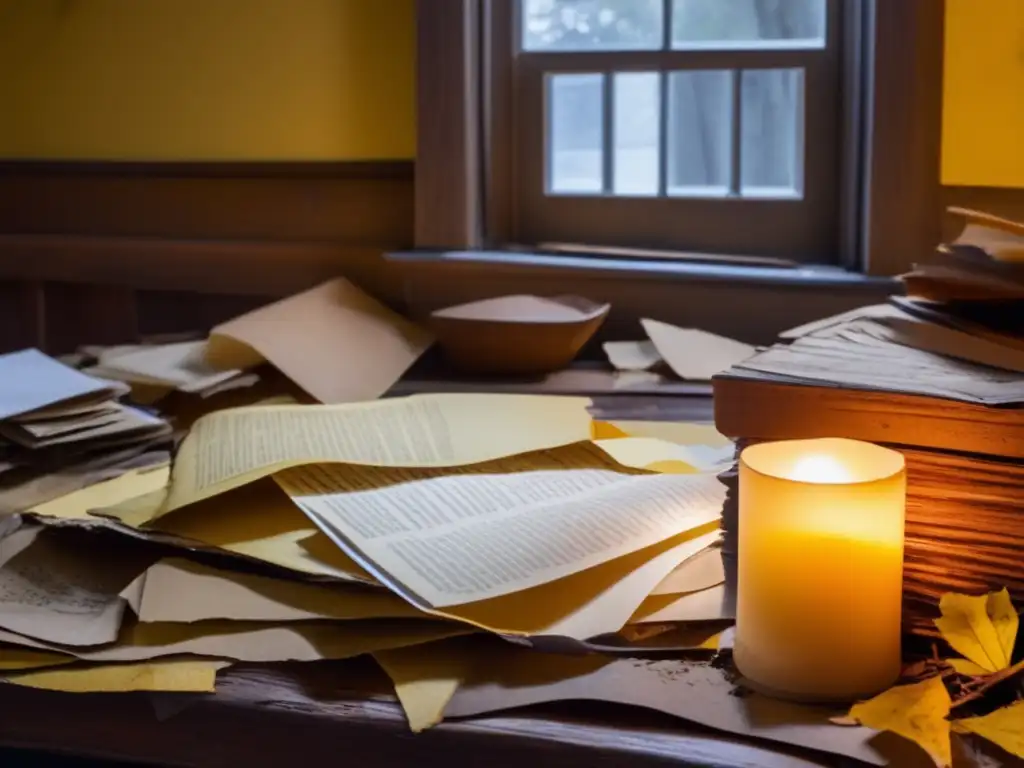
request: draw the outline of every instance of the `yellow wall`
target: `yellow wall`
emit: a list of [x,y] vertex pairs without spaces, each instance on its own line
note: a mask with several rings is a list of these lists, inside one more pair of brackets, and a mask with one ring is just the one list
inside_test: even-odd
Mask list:
[[308,160],[412,158],[415,145],[414,0],[0,0],[0,157],[180,160]]
[[1024,0],[947,0],[942,180],[948,185],[1024,187]]

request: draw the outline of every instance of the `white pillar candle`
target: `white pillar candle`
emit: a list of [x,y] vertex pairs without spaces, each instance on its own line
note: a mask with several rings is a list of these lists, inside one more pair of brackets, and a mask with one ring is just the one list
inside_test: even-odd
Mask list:
[[871,695],[887,688],[898,678],[901,664],[901,615],[905,504],[905,461],[901,453],[868,443],[842,439],[816,439],[756,444],[744,450],[740,457],[737,616],[734,659],[739,671],[753,686],[785,697],[809,700],[847,700]]

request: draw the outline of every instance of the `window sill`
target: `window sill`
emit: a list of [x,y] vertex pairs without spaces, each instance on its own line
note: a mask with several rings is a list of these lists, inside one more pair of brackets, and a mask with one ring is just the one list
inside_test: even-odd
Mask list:
[[452,251],[418,251],[393,252],[387,255],[387,260],[399,263],[413,271],[434,268],[464,267],[525,273],[546,273],[553,277],[561,274],[635,280],[668,280],[684,282],[726,282],[730,284],[816,288],[835,290],[863,291],[876,295],[888,295],[899,292],[899,283],[895,279],[864,275],[825,265],[810,265],[792,268],[744,266],[664,259],[631,259],[498,251],[494,250]]
[[899,282],[890,278],[873,277],[824,266],[777,268],[656,260],[617,259],[478,250],[474,251],[406,251],[387,254],[386,259],[397,266],[404,278],[405,305],[410,314],[421,317],[438,308],[494,296],[521,293],[544,295],[577,294],[613,304],[613,311],[601,332],[600,340],[641,338],[637,319],[651,317],[682,326],[697,327],[757,344],[771,343],[781,330],[860,306],[885,301],[888,296],[901,291]]

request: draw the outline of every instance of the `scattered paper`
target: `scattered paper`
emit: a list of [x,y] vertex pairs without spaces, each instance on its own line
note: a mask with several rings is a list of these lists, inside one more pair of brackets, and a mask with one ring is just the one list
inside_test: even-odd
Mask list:
[[754,347],[719,335],[696,329],[684,329],[650,319],[642,319],[641,324],[659,353],[672,370],[682,379],[709,380],[715,375],[752,356],[756,351]]
[[144,548],[125,546],[126,542],[91,535],[85,547],[81,536],[69,535],[69,531],[45,529],[37,532],[33,541],[0,567],[0,626],[23,635],[45,641],[70,645],[92,646],[114,641],[117,637],[126,603],[119,595],[120,591],[148,566],[154,557]]
[[708,590],[725,583],[725,572],[721,557],[721,550],[717,547],[710,547],[694,555],[683,562],[651,592],[651,596],[668,595],[680,595]]
[[286,492],[338,545],[378,579],[421,608],[439,608],[490,599],[551,582],[663,541],[683,532],[702,528],[718,521],[726,489],[713,474],[633,475],[602,469],[569,469],[512,474],[443,476],[367,491],[335,492],[344,471],[331,476],[330,467],[298,468],[274,477]]
[[623,466],[665,473],[694,472],[718,472],[730,466],[734,462],[735,450],[731,443],[721,447],[714,447],[703,445],[683,445],[654,438],[640,437],[625,437],[613,439],[595,441],[598,446]]
[[332,404],[376,399],[388,390],[434,341],[429,332],[392,311],[343,278],[338,278],[305,292],[256,310],[214,328],[206,348],[206,360],[217,369],[248,369],[265,361],[270,363],[320,402]]
[[60,653],[40,650],[34,650],[11,646],[0,646],[0,672],[8,672],[44,668],[73,663],[77,660],[72,656]]
[[487,649],[497,641],[474,637],[444,640],[413,648],[397,649],[375,653],[374,658],[392,680],[397,698],[402,706],[411,730],[416,734],[441,722],[445,708],[472,665],[481,658],[481,644]]
[[707,446],[713,448],[723,448],[733,444],[731,439],[717,431],[713,424],[660,421],[643,421],[615,420],[610,422],[602,421],[594,421],[594,439],[609,439],[626,437],[649,438],[662,440],[686,446]]
[[694,553],[703,549],[718,533],[683,534],[663,543],[553,582],[502,597],[450,608],[436,613],[440,616],[467,622],[483,629],[503,634],[529,636],[533,645],[562,647],[567,643],[577,651],[582,641],[620,631],[654,587],[681,562]]
[[26,349],[16,352],[0,355],[0,421],[35,412],[53,405],[79,406],[113,399],[127,392],[127,388],[119,384],[90,377],[49,357],[35,349]]
[[919,683],[894,687],[870,700],[853,706],[850,711],[849,718],[866,727],[881,731],[890,731],[917,744],[928,753],[938,768],[949,768],[952,764],[952,752],[950,740],[950,723],[947,718],[950,712],[951,702],[949,694],[941,677],[934,677]]
[[41,516],[71,519],[88,517],[89,511],[119,504],[160,491],[167,485],[170,474],[169,463],[127,472],[115,478],[91,485],[36,506],[29,510],[29,513]]
[[167,344],[146,346],[125,351],[119,354],[107,354],[98,365],[89,370],[94,375],[134,383],[171,387],[188,392],[203,390],[220,384],[240,374],[238,370],[218,370],[209,365],[204,358],[206,341],[200,340]]
[[229,662],[210,660],[180,660],[176,661],[158,661],[134,664],[116,664],[37,671],[8,676],[6,682],[26,687],[72,693],[99,693],[145,691],[211,693],[215,690],[216,671],[227,666]]
[[313,621],[274,625],[259,622],[213,621],[186,623],[137,624],[124,626],[115,644],[97,648],[63,647],[0,630],[0,642],[40,649],[64,651],[84,661],[103,662],[136,662],[165,657],[192,655],[251,662],[312,661],[328,659],[344,659],[378,651],[415,645],[467,634],[470,630],[445,622],[403,619],[336,622]]
[[[162,510],[163,496],[150,498],[144,509],[128,509],[129,516],[149,522],[147,530],[163,532],[225,552],[260,561],[309,577],[375,584],[374,579],[324,535],[269,477],[178,510],[154,521],[152,517]],[[104,510],[115,516],[126,507],[121,504],[121,510]]]
[[734,600],[724,585],[718,585],[710,588],[681,595],[673,594],[662,594],[649,596],[629,619],[629,624],[657,624],[679,622],[719,621],[735,619]]
[[950,593],[944,594],[940,600],[941,618],[935,620],[935,625],[952,648],[987,672],[992,673],[1008,668],[1011,664],[1019,623],[1017,612],[1011,601],[1008,591],[1004,589],[985,596],[973,596]]
[[645,340],[643,341],[623,341],[607,342],[603,343],[603,349],[613,367],[619,371],[647,371],[663,361],[662,356],[652,341]]
[[423,613],[387,590],[345,585],[325,585],[223,570],[185,560],[172,558],[160,561],[149,568],[142,579],[141,594],[136,612],[141,622],[191,622],[214,619],[283,622],[320,619],[346,620],[381,618],[407,618],[424,617]]
[[[559,701],[605,701],[659,711],[704,726],[743,737],[787,744],[851,758],[875,765],[915,765],[906,751],[891,754],[874,741],[878,732],[865,728],[839,728],[829,723],[830,710],[784,702],[753,693],[735,696],[735,686],[726,678],[726,673],[705,663],[677,661],[608,660],[599,656],[565,656],[538,653],[510,646],[502,653],[490,652],[484,664],[476,665],[445,708],[445,718],[474,716],[538,704]],[[894,744],[893,749],[900,750],[903,744]]]
[[509,395],[440,395],[413,396],[369,403],[335,406],[273,406],[242,408],[211,413],[198,421],[180,446],[173,470],[167,511],[208,498],[292,466],[317,463],[343,463],[398,467],[436,467],[466,465],[590,439],[592,422],[587,410],[590,399]]

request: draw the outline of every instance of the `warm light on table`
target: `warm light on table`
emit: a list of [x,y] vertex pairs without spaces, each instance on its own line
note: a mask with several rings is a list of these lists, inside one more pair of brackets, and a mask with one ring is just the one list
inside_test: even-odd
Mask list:
[[734,659],[742,675],[755,686],[780,695],[800,699],[845,700],[878,693],[897,679],[901,662],[901,611],[905,502],[905,462],[900,452],[844,438],[763,443],[746,448],[740,457],[737,619]]

